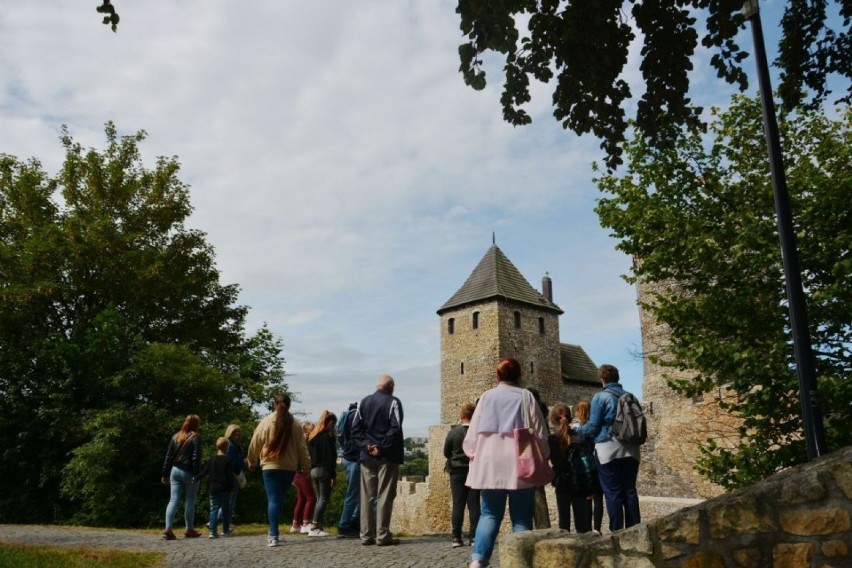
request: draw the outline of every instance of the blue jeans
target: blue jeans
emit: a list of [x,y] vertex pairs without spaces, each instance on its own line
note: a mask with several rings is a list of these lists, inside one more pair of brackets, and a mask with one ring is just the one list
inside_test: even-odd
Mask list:
[[606,464],[598,463],[598,473],[608,512],[610,521],[609,527],[611,532],[632,526],[641,522],[636,482],[638,475],[639,461],[629,457],[614,460]]
[[338,525],[339,530],[348,531],[360,531],[360,501],[359,497],[360,489],[360,468],[357,462],[349,461],[343,458],[342,462],[345,473],[346,473],[347,485],[341,516]]
[[185,525],[187,531],[194,528],[195,504],[199,484],[192,481],[192,473],[183,470],[173,466],[170,473],[170,499],[166,511],[166,529],[170,531],[173,527],[173,523],[178,503],[182,497],[185,497],[184,507]]
[[223,533],[227,533],[230,529],[231,518],[230,501],[230,492],[210,492],[210,530],[211,534],[217,534],[217,525],[220,514],[222,517],[222,525]]
[[270,469],[264,469],[262,472],[265,490],[267,495],[268,507],[268,521],[269,527],[268,534],[275,537],[279,537],[279,522],[285,496],[292,482],[295,475],[295,471],[290,471]]
[[479,560],[487,564],[493,552],[497,536],[505,513],[506,501],[508,496],[512,532],[530,531],[533,526],[534,498],[535,487],[534,488],[511,490],[481,489],[481,513],[477,527],[472,556],[472,560]]
[[[235,480],[234,486],[229,496],[230,511],[232,518],[235,511],[235,506],[237,501],[237,497],[239,490],[239,488]],[[218,520],[221,521],[223,520],[223,509],[219,509]]]

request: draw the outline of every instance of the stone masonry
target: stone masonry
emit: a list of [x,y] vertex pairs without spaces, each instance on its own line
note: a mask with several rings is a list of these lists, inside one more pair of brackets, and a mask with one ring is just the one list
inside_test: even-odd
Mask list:
[[652,496],[690,498],[707,498],[721,494],[723,489],[700,476],[694,469],[699,454],[698,445],[710,438],[720,445],[734,444],[738,440],[737,429],[741,422],[719,408],[718,398],[729,395],[721,390],[714,396],[706,395],[703,400],[688,400],[669,387],[668,380],[689,377],[689,373],[651,362],[649,355],[664,358],[670,345],[670,331],[666,326],[658,322],[650,311],[642,308],[643,304],[653,304],[656,295],[676,293],[669,285],[650,285],[640,282],[637,289],[644,361],[644,376],[642,402],[648,421],[648,440],[642,448],[642,456],[637,486],[641,495]]
[[554,529],[511,534],[501,539],[500,568],[619,568],[623,567],[694,568],[842,568],[852,566],[852,445],[812,462],[783,471],[751,487],[711,499],[654,521],[601,537],[589,534],[577,535]]

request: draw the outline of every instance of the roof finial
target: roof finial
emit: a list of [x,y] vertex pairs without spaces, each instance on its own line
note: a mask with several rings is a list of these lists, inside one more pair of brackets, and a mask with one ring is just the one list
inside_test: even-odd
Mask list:
[[495,245],[496,245],[496,238],[495,233],[496,232],[492,231],[492,244]]

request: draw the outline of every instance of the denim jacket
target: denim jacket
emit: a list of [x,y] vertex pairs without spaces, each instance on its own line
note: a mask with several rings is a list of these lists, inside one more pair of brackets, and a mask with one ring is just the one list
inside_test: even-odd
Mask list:
[[[616,416],[618,399],[614,394],[620,396],[626,392],[619,383],[609,383],[602,391],[595,394],[591,400],[589,421],[585,424],[580,426],[577,431],[593,439],[595,443],[604,442],[612,437],[611,430],[611,426]],[[604,392],[604,390],[614,393]]]

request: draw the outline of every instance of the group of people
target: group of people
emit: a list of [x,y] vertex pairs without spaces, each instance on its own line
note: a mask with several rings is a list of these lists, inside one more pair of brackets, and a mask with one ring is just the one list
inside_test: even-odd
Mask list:
[[[444,447],[452,496],[452,547],[463,546],[462,529],[465,508],[469,513],[468,543],[473,549],[470,568],[488,566],[507,504],[514,532],[533,529],[536,485],[518,477],[515,430],[529,429],[541,456],[548,458],[553,468],[559,527],[569,531],[572,510],[576,532],[600,531],[605,498],[612,532],[641,522],[636,484],[639,462],[639,445],[620,442],[611,432],[620,396],[624,394],[616,367],[603,364],[598,371],[603,389],[589,401],[577,404],[574,417],[566,403],[556,403],[547,415],[530,390],[521,387],[521,366],[514,358],[504,358],[497,366],[495,387],[483,393],[476,403],[461,407],[461,424],[449,432]],[[230,522],[238,490],[235,478],[244,469],[261,468],[268,507],[268,547],[279,546],[279,525],[285,496],[291,484],[296,485],[297,501],[290,532],[325,537],[324,516],[335,483],[339,441],[347,486],[338,532],[339,537],[358,537],[363,545],[387,546],[400,543],[389,530],[400,467],[404,460],[403,407],[394,394],[394,379],[388,375],[379,376],[375,392],[347,409],[338,421],[337,415],[325,410],[315,424],[300,424],[290,412],[291,399],[284,393],[275,399],[272,413],[260,420],[243,458],[239,427],[232,424],[216,444],[217,454],[201,467],[200,417],[190,414],[179,431],[171,438],[163,468],[163,482],[172,484],[164,538],[175,539],[172,525],[179,498],[185,497],[186,538],[201,536],[194,528],[194,503],[199,479],[210,476],[210,538],[217,538],[218,518],[222,521],[223,536],[233,533]]]
[[377,379],[376,391],[343,413],[339,425],[337,416],[326,409],[315,424],[302,424],[290,413],[291,399],[287,394],[278,395],[273,402],[273,412],[262,419],[255,429],[245,454],[239,444],[241,433],[238,425],[231,425],[216,443],[217,453],[202,466],[201,453],[200,418],[196,415],[187,416],[180,430],[170,440],[163,466],[161,482],[171,485],[170,499],[166,511],[166,526],[163,538],[174,541],[173,523],[179,501],[184,498],[186,538],[198,538],[201,534],[194,529],[195,501],[200,480],[210,477],[210,538],[219,538],[218,525],[221,520],[223,537],[233,534],[231,518],[244,468],[254,470],[260,467],[267,499],[268,546],[277,547],[280,541],[279,527],[285,496],[291,484],[296,486],[297,500],[290,533],[305,533],[310,537],[330,536],[324,529],[324,517],[336,479],[339,438],[342,451],[342,462],[347,476],[347,488],[338,533],[339,537],[359,537],[362,544],[385,546],[400,543],[389,530],[400,465],[404,457],[402,403],[394,395],[394,379],[386,374]]
[[473,547],[470,568],[488,566],[508,501],[512,532],[532,530],[536,504],[536,485],[518,477],[516,430],[527,429],[532,432],[539,454],[552,464],[560,529],[569,530],[572,510],[576,532],[600,531],[603,513],[602,502],[605,498],[612,532],[641,522],[636,484],[639,462],[639,445],[622,443],[612,435],[611,428],[617,412],[617,400],[625,392],[619,382],[619,371],[612,365],[601,365],[599,373],[603,389],[588,402],[578,404],[573,418],[569,407],[563,403],[556,403],[547,415],[530,391],[521,387],[521,367],[517,360],[505,357],[498,365],[496,376],[497,385],[483,394],[476,403],[463,406],[460,414],[461,424],[448,433],[444,448],[452,495],[452,547],[463,546],[462,527],[465,507],[469,512],[469,544]]

